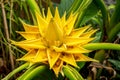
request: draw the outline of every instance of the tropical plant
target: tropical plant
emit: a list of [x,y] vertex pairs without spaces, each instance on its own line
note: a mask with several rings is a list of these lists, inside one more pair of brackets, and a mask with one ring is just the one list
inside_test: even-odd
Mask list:
[[[120,66],[118,65],[120,62],[120,57],[119,53],[120,47],[119,42],[120,22],[119,24],[120,18],[119,16],[120,10],[119,11],[120,1],[116,0],[116,4],[110,5],[106,5],[103,0],[55,0],[57,1],[51,0],[37,0],[39,1],[31,0],[15,0],[5,1],[1,0],[1,12],[2,15],[0,19],[0,26],[1,46],[0,48],[2,52],[0,60],[1,64],[1,69],[4,69],[6,71],[10,70],[10,73],[6,76],[6,74],[2,72],[1,79],[4,80],[14,79],[21,80],[66,80],[66,79],[73,80],[85,80],[83,79],[93,80],[105,78],[114,80],[120,78],[119,69],[120,71]],[[18,62],[14,62],[16,57]],[[91,62],[85,62],[89,60]],[[12,69],[8,68],[10,63],[10,68]],[[104,72],[109,74],[104,74]],[[6,62],[10,60],[10,62]],[[18,66],[18,68],[14,68]],[[20,9],[20,11],[17,10]],[[3,21],[2,19],[3,16]]]

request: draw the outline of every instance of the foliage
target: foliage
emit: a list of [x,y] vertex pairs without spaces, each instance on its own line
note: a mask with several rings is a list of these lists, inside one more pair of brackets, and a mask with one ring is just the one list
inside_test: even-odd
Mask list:
[[[120,75],[119,70],[120,72],[120,65],[119,67],[120,61],[120,15],[119,17],[120,11],[119,7],[120,5],[120,0],[115,0],[116,4],[112,4],[108,5],[102,0],[35,0],[1,0],[0,5],[1,5],[0,10],[0,44],[1,42],[0,51],[1,51],[0,58],[0,79],[5,80],[14,79],[23,80],[21,79],[32,80],[37,80],[41,79],[46,80],[76,80],[81,80],[85,79],[92,80],[108,79],[115,80],[120,79]],[[78,28],[86,25],[90,25],[94,28],[98,30],[94,36],[97,38],[90,44],[84,46],[85,48],[91,50],[95,50],[91,52],[87,55],[97,60],[99,60],[99,63],[89,62],[79,62],[77,63],[80,68],[76,68],[72,66],[68,65],[64,66],[61,73],[57,76],[54,73],[54,72],[44,65],[38,63],[38,64],[31,66],[30,67],[27,63],[21,62],[16,62],[16,59],[21,57],[22,56],[26,53],[26,51],[20,48],[13,45],[11,45],[11,40],[19,41],[25,39],[15,32],[18,31],[23,31],[23,27],[20,21],[20,19],[29,24],[32,24],[37,25],[36,19],[34,10],[35,11],[42,15],[43,11],[44,12],[46,16],[47,13],[48,5],[51,9],[53,16],[55,12],[55,7],[58,6],[60,16],[64,16],[63,15],[65,11],[68,18],[69,17],[71,12],[72,13],[78,13],[78,17],[76,21],[75,28]],[[42,76],[47,76],[45,77]]]

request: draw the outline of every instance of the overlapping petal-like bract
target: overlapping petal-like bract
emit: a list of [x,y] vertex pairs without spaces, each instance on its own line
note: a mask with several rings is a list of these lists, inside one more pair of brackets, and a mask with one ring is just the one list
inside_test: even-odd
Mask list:
[[74,30],[74,25],[77,18],[77,14],[71,14],[66,20],[66,14],[64,14],[61,18],[60,16],[57,7],[56,9],[54,17],[51,13],[50,9],[48,8],[47,16],[45,17],[44,15],[44,17],[40,15],[36,12],[36,17],[38,25],[36,26],[31,25],[27,24],[22,21],[23,26],[25,30],[25,31],[22,32],[20,31],[17,32],[26,39],[26,40],[18,42],[13,41],[12,43],[28,51],[28,53],[18,60],[21,60],[29,62],[33,64],[39,62],[47,64],[50,66],[50,69],[54,69],[53,70],[57,76],[63,65],[68,64],[72,65],[73,66],[78,67],[76,63],[76,61],[97,61],[84,55],[84,53],[89,53],[90,51],[82,47],[86,44],[87,44],[95,38],[91,38],[91,35],[95,33],[96,31],[89,27],[91,26],[85,26],[81,28],[75,29]]

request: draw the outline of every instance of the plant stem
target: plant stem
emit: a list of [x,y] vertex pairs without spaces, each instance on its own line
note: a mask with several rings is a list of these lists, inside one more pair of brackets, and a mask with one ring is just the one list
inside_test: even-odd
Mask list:
[[[8,43],[10,42],[10,37],[7,23],[6,16],[6,12],[5,12],[3,0],[1,0],[2,13],[3,17],[4,27],[6,36]],[[12,71],[14,68],[14,63],[13,56],[11,52],[11,46],[9,43],[8,45],[9,52],[11,65]]]
[[116,50],[120,50],[120,44],[107,43],[89,43],[91,44],[84,45],[84,48],[91,50],[96,50],[103,49],[107,49]]
[[11,72],[4,78],[1,80],[9,80],[9,78],[10,78],[16,73],[24,69],[29,66],[29,63],[26,63],[22,65]]
[[13,5],[13,0],[11,0],[10,3],[10,18],[9,22],[10,32],[10,36],[11,38],[12,30],[12,17],[13,11],[12,13],[13,9],[12,11]]

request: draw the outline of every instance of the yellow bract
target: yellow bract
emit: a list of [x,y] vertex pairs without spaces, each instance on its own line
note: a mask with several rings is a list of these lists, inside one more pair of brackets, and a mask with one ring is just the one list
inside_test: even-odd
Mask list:
[[22,21],[21,21],[24,27],[25,31],[21,32],[19,31],[18,33],[26,39],[26,40],[18,42],[12,41],[13,44],[18,46],[28,51],[28,53],[18,60],[21,60],[30,62],[31,64],[38,63],[38,62],[45,63],[49,65],[50,69],[53,69],[56,75],[59,73],[63,65],[68,64],[72,65],[73,66],[78,67],[76,63],[76,61],[97,61],[84,55],[83,53],[89,53],[90,51],[83,48],[84,45],[87,44],[95,38],[91,38],[91,35],[95,33],[97,31],[92,29],[91,30],[90,26],[85,26],[81,28],[77,29],[74,29],[74,25],[78,14],[75,14],[71,13],[71,14],[66,20],[66,12],[61,18],[60,16],[57,8],[56,8],[54,17],[53,15],[52,15],[50,10],[48,7],[48,12],[46,18],[44,15],[44,17],[39,14],[36,11],[36,17],[38,25],[36,26],[31,25],[27,24]]

